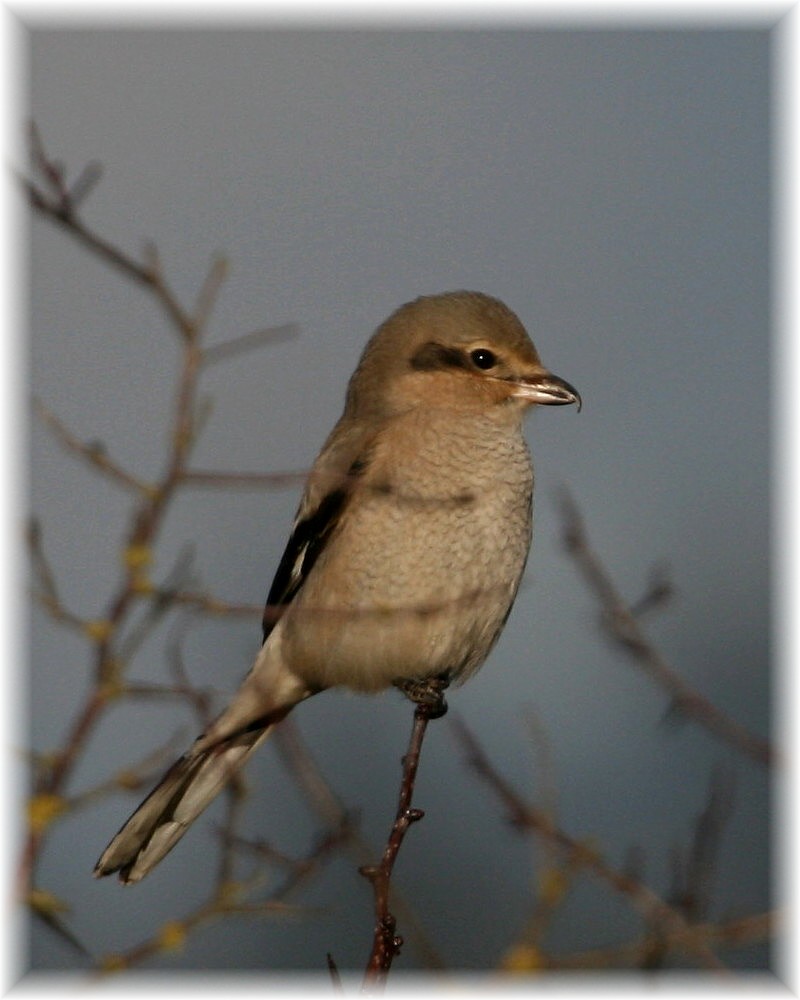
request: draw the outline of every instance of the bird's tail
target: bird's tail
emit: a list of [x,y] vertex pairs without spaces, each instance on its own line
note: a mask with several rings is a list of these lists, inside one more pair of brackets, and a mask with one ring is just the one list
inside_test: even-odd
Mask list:
[[122,883],[137,882],[150,872],[177,843],[189,827],[261,744],[275,726],[297,704],[314,693],[282,663],[279,641],[264,644],[253,666],[228,706],[186,753],[171,766],[155,788],[116,834],[96,864],[94,873],[98,877],[118,872]]
[[120,880],[125,883],[137,882],[150,872],[177,843],[191,824],[210,803],[259,746],[286,712],[282,712],[279,718],[272,717],[266,724],[246,729],[209,747],[202,738],[170,767],[156,787],[134,812],[109,844],[95,866],[94,875],[99,877],[118,872]]

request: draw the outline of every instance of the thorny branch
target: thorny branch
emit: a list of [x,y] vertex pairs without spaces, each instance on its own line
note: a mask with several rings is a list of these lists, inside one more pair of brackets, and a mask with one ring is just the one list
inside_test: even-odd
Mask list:
[[390,911],[390,887],[393,868],[406,834],[411,825],[424,817],[423,811],[411,806],[421,750],[428,722],[445,714],[446,708],[442,692],[446,685],[444,681],[432,700],[418,700],[415,709],[412,729],[407,752],[403,759],[402,776],[396,816],[379,864],[363,866],[359,871],[372,882],[376,917],[372,950],[367,964],[363,990],[369,993],[381,992],[395,957],[399,954],[403,944],[403,938],[396,934],[397,919]]
[[[337,798],[299,734],[297,725],[291,717],[283,721],[274,734],[274,742],[293,780],[303,792],[316,816],[331,830],[340,826],[350,828],[345,846],[358,868],[375,867],[371,860],[376,854],[359,831],[352,814]],[[392,905],[395,915],[404,927],[404,936],[416,951],[423,967],[437,971],[445,970],[444,959],[431,942],[413,908],[396,885],[392,890]]]

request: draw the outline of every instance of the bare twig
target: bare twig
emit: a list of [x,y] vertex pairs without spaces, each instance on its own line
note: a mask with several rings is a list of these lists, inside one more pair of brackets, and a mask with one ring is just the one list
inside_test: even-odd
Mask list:
[[119,658],[124,663],[130,663],[146,639],[166,616],[177,607],[171,596],[174,585],[188,576],[192,555],[186,548],[179,554],[176,564],[164,584],[153,592],[143,615],[131,626],[120,640],[119,647]]
[[117,464],[110,457],[102,444],[98,442],[84,442],[78,439],[54,413],[45,407],[41,401],[34,397],[33,404],[37,413],[62,446],[117,483],[137,493],[146,493],[150,487]]
[[645,673],[670,695],[673,708],[686,715],[747,756],[761,764],[770,765],[776,762],[776,752],[769,742],[755,735],[727,715],[709,700],[694,689],[671,667],[645,636],[635,613],[623,600],[602,563],[590,546],[582,517],[569,492],[563,491],[561,498],[564,543],[598,601],[603,613],[602,622],[608,634],[630,654]]
[[[26,177],[22,179],[32,207],[41,215],[69,231],[74,238],[91,252],[138,283],[149,286],[155,291],[174,320],[180,318],[180,325],[187,319],[170,293],[160,288],[151,268],[137,261],[92,230],[76,217],[77,205],[64,181],[62,168],[46,155],[38,128],[31,122],[29,133],[33,168],[41,174],[50,191],[43,190]],[[85,170],[80,176],[85,177]]]
[[412,824],[423,818],[423,810],[412,808],[412,800],[417,770],[423,741],[429,719],[440,713],[431,711],[431,706],[420,703],[415,708],[413,725],[407,753],[403,759],[403,769],[397,812],[379,865],[364,866],[359,870],[373,885],[376,918],[372,949],[367,965],[364,982],[364,992],[381,992],[394,959],[403,945],[403,939],[396,934],[396,919],[389,909],[389,894],[392,871],[407,831]]
[[674,928],[662,934],[656,939],[647,936],[621,945],[594,949],[563,955],[548,955],[543,958],[542,967],[549,970],[621,968],[642,968],[647,962],[654,946],[664,946],[672,951],[692,951],[699,945],[724,949],[742,947],[768,941],[774,933],[780,915],[772,911],[716,923],[693,924],[684,928]]
[[44,551],[41,523],[33,516],[29,521],[27,534],[28,548],[31,559],[34,581],[32,588],[32,596],[47,612],[53,621],[57,622],[85,635],[90,628],[90,624],[64,605],[60,596],[54,572]]
[[[542,838],[541,853],[533,895],[533,905],[520,938],[538,949],[557,911],[568,891],[576,865],[548,838]],[[554,761],[546,731],[539,718],[529,709],[526,713],[527,728],[533,745],[537,764],[536,787],[540,789],[540,797],[544,805],[544,814],[550,816],[554,825],[557,819],[558,800]]]
[[40,521],[33,516],[28,523],[27,540],[35,575],[42,588],[42,592],[47,598],[58,601],[58,592],[54,574],[44,553],[42,535],[42,527]]
[[733,775],[729,772],[717,767],[713,772],[709,784],[707,800],[696,820],[685,862],[677,866],[671,898],[674,905],[679,906],[690,920],[697,921],[705,918],[709,910],[715,873],[720,851],[723,832],[733,812]]
[[298,329],[296,324],[288,323],[278,326],[255,330],[221,343],[206,346],[204,350],[204,364],[208,365],[227,359],[240,353],[258,348],[267,343],[271,343],[296,336]]
[[91,959],[91,954],[89,950],[72,930],[66,925],[65,916],[69,911],[69,906],[60,899],[47,892],[40,890],[32,890],[28,899],[29,908],[34,917],[50,928],[57,936],[63,940],[76,952],[84,958]]
[[350,816],[344,816],[339,826],[323,832],[307,856],[298,860],[287,856],[262,840],[253,841],[241,836],[232,836],[228,839],[230,844],[238,850],[247,852],[271,864],[277,864],[289,871],[282,883],[270,893],[270,898],[278,900],[286,900],[311,878],[318,873],[334,852],[343,847],[353,835],[356,829]]
[[218,256],[213,259],[210,265],[205,279],[198,293],[193,312],[193,319],[192,324],[194,328],[204,329],[207,324],[223,283],[228,273],[228,262],[224,257]]

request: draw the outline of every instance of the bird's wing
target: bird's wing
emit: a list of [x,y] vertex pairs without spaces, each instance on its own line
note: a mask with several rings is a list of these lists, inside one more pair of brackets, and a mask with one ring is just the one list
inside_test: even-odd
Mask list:
[[366,433],[358,429],[337,427],[324,446],[309,476],[309,480],[294,522],[292,531],[269,591],[262,621],[264,643],[282,614],[301,588],[317,559],[332,537],[351,498],[355,483],[367,466],[370,446],[376,432]]
[[291,603],[334,530],[348,499],[348,490],[343,486],[332,490],[324,496],[318,506],[305,517],[298,517],[278,567],[268,595],[262,621],[264,642],[269,635],[285,607]]

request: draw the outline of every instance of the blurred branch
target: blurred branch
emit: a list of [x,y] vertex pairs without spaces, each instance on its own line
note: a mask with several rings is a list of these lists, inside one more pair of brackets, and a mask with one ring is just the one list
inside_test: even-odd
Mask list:
[[[310,879],[317,876],[349,835],[349,826],[329,831],[320,837],[307,856],[299,859],[292,859],[270,850],[261,842],[251,842],[238,832],[247,795],[246,776],[237,772],[226,785],[226,813],[218,834],[220,847],[215,877],[204,901],[178,920],[169,920],[154,934],[127,951],[105,955],[97,963],[98,971],[105,974],[115,973],[138,966],[156,955],[180,950],[191,933],[201,926],[231,916],[302,915],[310,910],[288,904],[288,897]],[[191,684],[185,668],[181,651],[182,629],[177,629],[170,642],[170,666],[175,682],[173,686],[160,688],[160,692],[187,698],[193,707],[199,731],[205,730],[211,718],[207,696]],[[289,876],[264,896],[257,895],[264,884],[263,867],[276,864],[291,871]],[[255,856],[261,863],[247,878],[237,878],[237,860],[245,854]]]
[[722,836],[733,812],[733,777],[731,773],[718,768],[712,773],[705,805],[696,819],[693,834],[685,860],[676,859],[671,899],[674,905],[679,906],[689,920],[696,921],[705,918],[709,910],[715,874],[721,848]]
[[297,324],[288,323],[282,325],[253,331],[227,341],[205,347],[203,354],[204,363],[207,365],[219,362],[248,351],[259,348],[264,345],[296,336],[298,332]]
[[351,817],[345,816],[339,826],[323,831],[307,856],[301,859],[291,859],[262,840],[253,841],[243,837],[231,837],[227,838],[231,845],[241,852],[251,853],[260,858],[288,869],[288,873],[285,879],[271,894],[271,899],[286,900],[311,878],[313,878],[336,851],[345,846],[355,830]]
[[[308,908],[290,904],[287,898],[304,883],[319,873],[333,856],[348,834],[348,830],[331,831],[315,844],[307,856],[299,859],[290,859],[265,849],[261,844],[248,841],[237,832],[246,795],[244,778],[240,773],[226,786],[226,815],[219,833],[220,852],[216,875],[205,900],[179,919],[167,921],[157,932],[127,951],[107,954],[96,963],[98,971],[105,974],[116,973],[139,965],[156,955],[180,950],[191,933],[201,926],[231,916],[263,916],[302,915],[311,912]],[[288,878],[262,898],[255,896],[264,881],[263,864],[273,864],[277,861],[292,871]],[[262,864],[246,878],[236,878],[236,861],[242,853],[254,854]]]
[[101,442],[81,442],[56,415],[46,408],[40,400],[34,397],[33,404],[38,415],[54,435],[61,445],[119,484],[138,493],[147,493],[149,486],[112,461]]
[[[202,329],[206,327],[229,269],[227,258],[216,256],[212,261],[205,279],[198,292],[193,313],[192,328]],[[203,357],[207,361],[207,352],[204,348]]]
[[[681,913],[658,896],[654,891],[631,875],[617,870],[607,863],[593,846],[575,839],[555,824],[549,815],[525,802],[493,766],[475,737],[460,718],[455,718],[452,723],[470,765],[500,800],[507,810],[511,821],[518,828],[532,832],[553,844],[576,869],[582,868],[629,900],[632,906],[649,922],[664,928],[665,933],[684,933],[689,925]],[[692,949],[707,968],[722,968],[720,961],[703,942],[691,941]]]
[[118,645],[118,657],[122,663],[130,663],[146,639],[175,606],[172,596],[176,589],[184,585],[192,577],[193,549],[189,546],[184,546],[179,553],[173,566],[164,582],[159,586],[153,585],[152,592],[143,597],[147,602],[144,612],[127,630],[120,638]]
[[[162,306],[173,325],[185,339],[189,339],[194,326],[190,317],[182,308],[164,281],[156,252],[151,252],[146,263],[139,262],[91,229],[78,215],[78,210],[99,175],[99,167],[91,165],[83,170],[71,189],[66,185],[63,168],[46,155],[39,131],[35,123],[30,123],[29,134],[32,171],[41,177],[41,187],[33,179],[23,178],[22,182],[34,210],[57,225],[67,230],[73,238],[91,252],[134,281],[147,287]],[[87,177],[95,179],[87,184]]]
[[[205,358],[202,339],[228,269],[222,257],[212,261],[191,310],[181,306],[165,280],[157,248],[149,243],[141,262],[108,241],[84,222],[79,211],[101,172],[95,163],[82,170],[72,187],[66,183],[64,167],[47,155],[36,125],[31,124],[29,136],[32,177],[21,180],[35,212],[64,230],[72,239],[145,289],[160,307],[182,346],[174,396],[171,433],[162,475],[149,484],[111,459],[101,444],[83,442],[39,400],[34,403],[40,416],[64,448],[135,494],[128,527],[121,545],[122,576],[99,616],[85,619],[67,610],[59,599],[56,577],[43,552],[39,525],[32,520],[28,535],[39,600],[51,617],[82,632],[92,642],[94,669],[86,694],[70,725],[63,746],[47,755],[48,766],[37,769],[30,805],[30,825],[18,873],[20,894],[29,899],[34,889],[36,865],[52,822],[68,810],[73,799],[66,793],[70,779],[106,709],[122,696],[143,693],[143,686],[126,686],[122,675],[129,658],[163,614],[183,603],[214,614],[259,613],[260,609],[243,609],[185,590],[185,582],[174,574],[161,589],[149,577],[165,515],[178,490],[187,484],[187,465],[199,428],[198,384]],[[144,618],[134,623],[131,614],[144,598],[153,602]],[[228,351],[256,346],[256,337],[231,342]],[[190,687],[178,683],[170,692],[185,697]],[[262,476],[259,485],[269,485]]]
[[27,535],[28,549],[31,560],[34,580],[32,588],[32,596],[49,615],[51,619],[80,633],[86,634],[90,624],[64,606],[60,597],[54,573],[44,552],[42,527],[38,519],[34,517],[29,519]]
[[42,527],[40,522],[36,517],[31,517],[28,522],[27,541],[35,577],[42,588],[43,595],[50,600],[58,603],[58,593],[54,574],[44,553],[42,537]]
[[154,591],[153,597],[157,599],[168,599],[173,606],[185,606],[212,616],[242,617],[260,620],[263,610],[263,605],[258,605],[229,602],[205,593],[190,591],[177,590],[172,592]]
[[113,774],[106,780],[82,791],[76,795],[64,798],[62,808],[65,813],[69,811],[73,813],[91,804],[98,799],[112,792],[139,792],[150,784],[177,751],[177,741],[173,736],[162,746],[144,756],[139,762],[127,766]]
[[625,968],[644,968],[647,963],[654,947],[665,947],[671,951],[691,951],[700,946],[707,948],[737,948],[769,941],[775,933],[778,916],[775,912],[765,912],[717,923],[706,923],[694,924],[682,929],[677,927],[660,934],[656,937],[644,937],[622,945],[588,950],[560,956],[550,955],[545,956],[541,967],[550,970]]
[[[532,908],[519,939],[538,950],[542,948],[542,942],[569,890],[573,876],[578,868],[571,856],[565,855],[551,838],[540,838],[541,852],[537,852],[536,877],[532,892],[533,902]],[[554,759],[546,730],[532,710],[528,709],[525,714],[525,721],[534,752],[534,760],[537,764],[535,780],[535,786],[540,789],[540,798],[543,803],[543,814],[550,817],[554,825],[557,821],[558,798]]]
[[72,930],[66,924],[64,916],[70,912],[69,905],[51,893],[40,890],[31,890],[27,901],[30,911],[34,918],[42,922],[62,940],[68,944],[72,949],[85,959],[91,959],[91,954],[87,948]]
[[564,543],[598,602],[602,612],[601,622],[608,635],[631,655],[644,672],[670,695],[673,708],[701,725],[743,754],[763,765],[773,765],[776,761],[776,754],[769,742],[760,738],[732,719],[710,701],[694,689],[672,669],[658,651],[645,637],[635,613],[623,600],[602,562],[590,546],[583,519],[573,499],[567,491],[562,491],[560,504],[563,526],[562,531]]
[[[676,849],[672,853],[673,870],[672,883],[668,898],[671,905],[684,916],[688,924],[695,926],[709,912],[714,875],[718,861],[723,830],[732,813],[733,797],[732,775],[718,768],[712,773],[705,805],[696,820],[688,851],[682,852]],[[673,938],[658,922],[654,922],[646,935],[647,948],[642,951],[642,968],[652,971],[664,967],[673,946]]]

